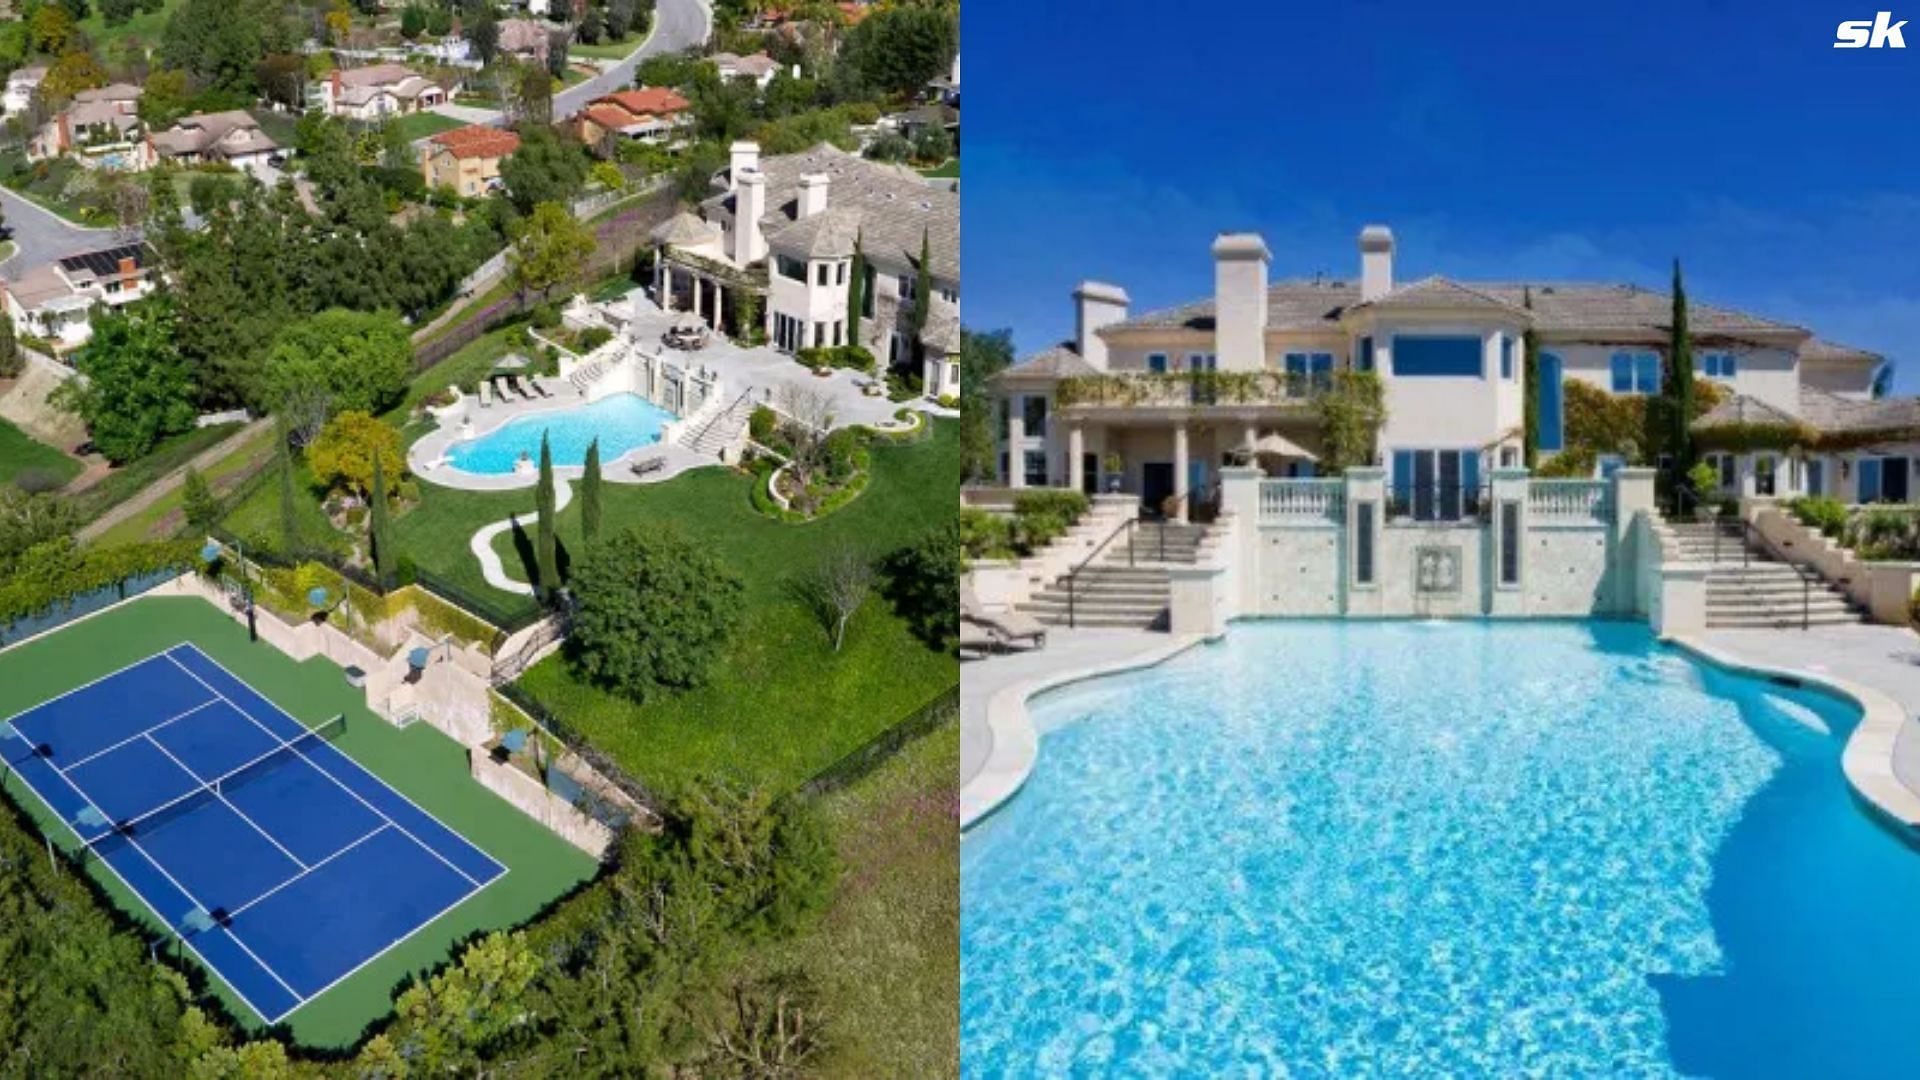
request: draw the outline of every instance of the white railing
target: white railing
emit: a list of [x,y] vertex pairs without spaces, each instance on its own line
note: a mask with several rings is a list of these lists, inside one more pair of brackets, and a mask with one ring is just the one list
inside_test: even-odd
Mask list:
[[1536,519],[1611,521],[1613,516],[1612,481],[1601,480],[1534,479],[1529,484],[1529,512]]
[[1339,478],[1283,479],[1261,481],[1259,514],[1262,521],[1342,520],[1345,509],[1345,480]]

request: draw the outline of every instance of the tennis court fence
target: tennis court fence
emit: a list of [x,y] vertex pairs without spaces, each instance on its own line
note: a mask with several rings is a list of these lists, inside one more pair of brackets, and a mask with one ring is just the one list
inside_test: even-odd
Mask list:
[[[607,782],[652,815],[660,816],[663,804],[656,793],[630,774],[608,755],[593,746],[587,739],[515,684],[510,682],[495,686],[495,691],[526,715],[542,730]],[[546,780],[550,790],[573,804],[584,813],[616,831],[630,823],[624,810],[603,799],[591,796],[590,785],[578,783],[578,778],[568,777],[556,785],[553,770],[549,768]],[[573,789],[567,789],[567,780],[573,781]]]

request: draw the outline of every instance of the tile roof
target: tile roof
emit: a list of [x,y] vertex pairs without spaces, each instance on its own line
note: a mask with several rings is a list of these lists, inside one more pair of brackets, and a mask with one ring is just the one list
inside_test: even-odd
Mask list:
[[[893,274],[916,273],[924,234],[928,237],[933,274],[942,281],[957,282],[960,277],[960,203],[956,193],[933,188],[910,169],[869,161],[824,143],[804,152],[762,158],[759,166],[765,178],[767,208],[760,221],[770,246],[786,249],[785,231],[807,224],[798,217],[799,177],[819,173],[829,175],[828,207],[855,212],[865,259]],[[709,221],[733,225],[734,193],[721,191],[701,202],[701,214]],[[818,223],[795,234],[794,243],[813,243]]]
[[1847,399],[1813,387],[1802,386],[1800,393],[1800,407],[1803,420],[1824,432],[1897,430],[1920,427],[1920,399],[1909,397],[1863,400]]
[[862,224],[865,216],[856,209],[843,206],[831,206],[824,211],[796,222],[784,229],[770,243],[784,253],[810,258],[844,258],[854,255],[856,243],[862,241]]
[[675,90],[663,87],[648,87],[620,91],[606,95],[596,101],[611,101],[631,113],[638,114],[667,115],[688,109],[690,105],[689,101]]
[[213,153],[224,157],[277,150],[277,144],[261,130],[257,121],[247,111],[230,110],[215,113],[195,114],[183,117],[167,130],[155,133],[151,137],[155,150],[164,156]]
[[433,143],[450,152],[457,158],[491,158],[509,156],[519,147],[520,139],[516,133],[484,125],[470,125],[437,134],[430,138]]
[[410,69],[397,61],[341,70],[337,73],[341,84],[346,87],[381,86],[399,82],[416,74]]
[[1486,311],[1517,315],[1522,313],[1521,305],[1497,298],[1485,292],[1436,275],[1395,287],[1381,297],[1355,305],[1381,311],[1408,310]]
[[1082,357],[1071,343],[1061,343],[1024,358],[993,376],[996,380],[1007,377],[1020,378],[1059,379],[1080,376],[1098,375],[1098,371]]
[[681,211],[653,229],[650,236],[657,242],[673,246],[693,246],[718,238],[718,230],[716,226],[687,211]]
[[1734,424],[1773,424],[1794,425],[1802,422],[1802,418],[1746,394],[1734,394],[1724,399],[1712,409],[1694,421],[1691,426],[1697,429]]
[[[1668,294],[1629,284],[1540,282],[1458,282],[1443,278],[1428,278],[1394,291],[1374,305],[1386,304],[1392,297],[1420,290],[1417,295],[1436,302],[1446,298],[1465,305],[1471,297],[1519,308],[1530,295],[1534,326],[1544,332],[1667,332],[1672,305]],[[1344,312],[1360,303],[1358,283],[1333,280],[1279,281],[1268,288],[1268,329],[1275,330],[1331,329]],[[1805,333],[1800,327],[1690,300],[1689,323],[1694,334]],[[1215,303],[1209,298],[1179,306],[1147,312],[1112,325],[1114,329],[1165,328],[1212,329]]]
[[1881,354],[1832,342],[1819,338],[1814,338],[1801,345],[1800,354],[1801,360],[1813,360],[1834,363],[1855,363],[1869,365],[1876,365],[1885,359]]

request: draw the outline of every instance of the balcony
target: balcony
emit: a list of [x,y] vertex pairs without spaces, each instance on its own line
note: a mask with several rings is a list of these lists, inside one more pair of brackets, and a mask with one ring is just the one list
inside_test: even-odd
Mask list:
[[1061,408],[1181,408],[1199,406],[1293,406],[1306,405],[1333,386],[1331,373],[1301,374],[1272,371],[1246,372],[1194,371],[1169,373],[1134,372],[1072,377],[1061,381],[1056,390],[1056,405]]

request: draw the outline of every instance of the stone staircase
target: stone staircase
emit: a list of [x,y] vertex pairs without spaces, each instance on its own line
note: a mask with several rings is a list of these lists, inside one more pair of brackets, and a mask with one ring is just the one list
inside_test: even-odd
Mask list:
[[1073,578],[1071,604],[1066,574],[1057,579],[1016,607],[1050,625],[1065,626],[1071,624],[1077,627],[1165,628],[1170,599],[1169,565],[1192,565],[1199,562],[1210,535],[1206,526],[1141,521],[1132,531],[1132,560],[1125,535],[1116,538]]
[[705,456],[718,457],[727,449],[736,445],[747,426],[754,408],[749,392],[744,392],[725,409],[717,412],[702,423],[682,434],[679,440],[680,444]]
[[597,380],[606,370],[606,363],[602,361],[595,361],[573,372],[569,377],[568,381],[580,394],[584,395],[593,382]]
[[1759,544],[1749,550],[1739,523],[1722,520],[1701,522],[1670,522],[1665,525],[1667,557],[1680,561],[1708,564],[1706,618],[1708,628],[1798,628],[1803,624],[1818,626],[1864,622],[1865,616],[1841,588],[1817,578],[1808,592],[1800,572]]

